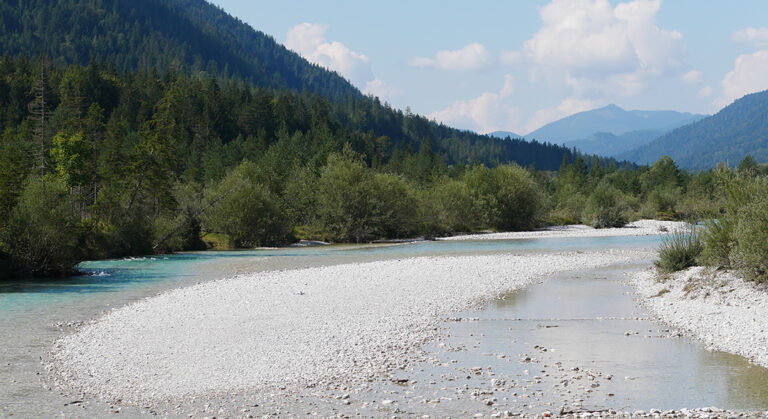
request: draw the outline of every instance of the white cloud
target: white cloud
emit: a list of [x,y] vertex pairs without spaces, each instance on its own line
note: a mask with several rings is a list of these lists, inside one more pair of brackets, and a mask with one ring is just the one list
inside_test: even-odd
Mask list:
[[507,51],[505,50],[500,53],[499,59],[502,64],[510,66],[518,64],[522,62],[523,58],[521,52],[517,51]]
[[418,57],[412,59],[409,65],[417,67],[431,67],[453,71],[471,71],[484,69],[491,65],[493,60],[491,55],[483,45],[478,43],[471,43],[458,50],[448,50],[438,51],[434,58]]
[[768,89],[768,54],[768,50],[763,50],[750,54],[743,54],[736,58],[733,70],[726,74],[722,82],[724,97],[719,100],[719,104],[726,104],[747,94]]
[[286,37],[285,47],[295,51],[310,61],[337,72],[347,78],[355,85],[359,87],[365,86],[367,82],[374,79],[369,60],[367,56],[356,53],[343,44],[337,41],[327,42],[324,36],[327,29],[325,25],[307,23],[305,22],[291,28]]
[[698,93],[698,97],[703,99],[707,98],[711,96],[713,92],[713,90],[711,86],[708,85],[701,88]]
[[289,29],[284,46],[296,52],[309,61],[339,73],[365,93],[384,98],[390,98],[399,93],[399,90],[388,85],[374,75],[369,58],[363,54],[356,53],[340,42],[336,41],[328,42],[325,37],[328,26],[304,22]]
[[505,75],[505,81],[503,86],[499,94],[502,98],[508,97],[514,92],[515,88],[515,79],[513,75],[507,74],[509,75]]
[[755,28],[753,27],[748,27],[737,31],[731,35],[731,40],[735,42],[752,43],[759,47],[763,47],[768,46],[768,27]]
[[522,52],[533,65],[534,80],[543,76],[551,82],[563,84],[572,90],[572,95],[579,97],[610,96],[620,95],[629,96],[642,92],[656,79],[662,76],[679,74],[683,68],[685,52],[682,36],[679,32],[661,29],[656,25],[655,16],[660,6],[660,0],[636,0],[613,7],[608,0],[554,0],[541,9],[540,13],[543,24],[537,33],[523,44]]
[[367,82],[363,91],[364,93],[382,98],[391,98],[396,96],[401,93],[400,89],[390,86],[379,78],[375,78],[375,79]]
[[582,100],[574,98],[567,98],[556,107],[544,108],[536,111],[531,119],[526,124],[526,132],[529,133],[549,123],[568,116],[595,108],[596,104],[593,100],[587,99]]
[[682,75],[682,79],[685,83],[692,84],[697,84],[702,82],[703,80],[703,74],[701,71],[697,70],[692,70]]
[[520,120],[519,109],[507,103],[503,100],[507,98],[514,92],[514,78],[510,75],[506,75],[504,84],[498,93],[486,92],[473,99],[462,101],[456,101],[449,107],[429,114],[429,118],[443,123],[472,128],[479,132],[486,133],[499,130],[510,130],[514,131],[519,128]]

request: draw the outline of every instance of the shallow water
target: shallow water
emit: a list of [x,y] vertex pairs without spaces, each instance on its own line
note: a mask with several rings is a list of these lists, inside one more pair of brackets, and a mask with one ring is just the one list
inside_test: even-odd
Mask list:
[[[694,408],[712,406],[737,410],[768,410],[768,370],[751,364],[742,357],[721,352],[708,351],[698,342],[676,336],[665,327],[648,319],[648,312],[635,304],[625,273],[630,266],[589,271],[581,274],[566,273],[514,293],[479,310],[459,314],[474,319],[451,324],[448,342],[453,346],[478,346],[472,351],[458,353],[467,358],[459,363],[490,366],[497,376],[525,377],[540,376],[543,381],[538,387],[545,391],[538,406],[546,406],[550,402],[556,407],[566,406],[596,410],[607,408],[634,410]],[[531,357],[535,362],[519,362],[526,356]],[[600,377],[592,380],[586,370]],[[498,358],[497,354],[508,354],[507,358]],[[562,386],[562,380],[568,380],[569,386]],[[506,407],[513,411],[514,402]]]
[[[742,357],[704,350],[702,345],[685,339],[664,337],[663,327],[645,319],[647,314],[635,305],[619,271],[596,271],[579,278],[562,276],[518,292],[479,310],[458,315],[479,320],[447,323],[443,345],[427,347],[437,361],[412,371],[413,390],[381,385],[369,397],[412,392],[414,398],[441,394],[446,398],[441,405],[413,406],[406,410],[418,414],[468,412],[469,395],[455,394],[456,380],[447,380],[439,375],[456,376],[475,366],[491,366],[493,373],[527,385],[526,392],[513,397],[509,389],[496,405],[514,411],[573,405],[596,409],[605,406],[635,409],[697,407],[707,405],[738,409],[768,409],[768,370],[748,364]],[[561,238],[491,241],[422,242],[398,245],[334,246],[228,252],[206,252],[84,263],[80,267],[89,274],[60,281],[35,281],[20,283],[0,283],[0,406],[0,416],[101,416],[112,409],[96,401],[51,389],[40,361],[55,339],[75,329],[63,323],[86,321],[108,310],[175,287],[251,272],[420,256],[540,252],[657,246],[660,239],[655,236],[633,237]],[[574,375],[572,367],[589,368],[614,376],[611,380],[599,379],[600,386],[589,391],[566,393],[580,385],[574,377],[570,388],[560,392],[562,380]],[[122,414],[139,415],[147,409],[122,407]],[[540,361],[534,364],[518,362],[522,353]],[[546,363],[547,376],[534,369]],[[637,335],[624,336],[630,330],[642,332]],[[543,353],[536,345],[554,349]],[[466,383],[474,384],[479,378],[472,376]],[[486,386],[491,376],[480,376]],[[542,374],[540,383],[532,378]],[[424,385],[434,379],[436,385]]]

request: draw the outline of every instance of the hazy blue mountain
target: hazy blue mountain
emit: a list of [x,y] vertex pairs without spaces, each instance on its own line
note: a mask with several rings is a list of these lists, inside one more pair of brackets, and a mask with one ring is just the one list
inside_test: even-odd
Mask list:
[[735,165],[747,155],[751,155],[759,162],[768,162],[768,90],[744,96],[712,116],[674,130],[645,145],[620,155],[623,158],[642,164],[651,163],[664,155],[669,155],[682,167],[695,170],[715,167],[719,162],[726,162],[731,165]]
[[609,105],[605,107],[578,113],[548,124],[526,135],[526,138],[560,144],[589,138],[596,133],[610,133],[618,136],[622,134],[634,131],[660,130],[667,131],[704,117],[700,115],[673,111],[627,111],[615,105]]
[[598,154],[606,156],[616,156],[651,142],[669,131],[661,130],[642,130],[638,131],[633,131],[618,135],[606,132],[597,132],[587,138],[568,142],[563,145],[577,149],[582,152],[589,154]]
[[522,138],[524,137],[520,135],[513,132],[507,131],[496,131],[488,133],[489,136],[502,139],[506,139],[508,137],[513,139],[518,138]]

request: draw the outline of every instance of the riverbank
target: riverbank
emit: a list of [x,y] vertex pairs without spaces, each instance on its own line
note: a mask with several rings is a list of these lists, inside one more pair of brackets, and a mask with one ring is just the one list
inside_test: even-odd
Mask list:
[[52,354],[52,366],[62,385],[110,400],[141,404],[242,391],[286,387],[306,388],[334,383],[362,381],[388,373],[420,358],[420,347],[436,335],[440,322],[449,315],[500,296],[557,272],[592,268],[650,258],[650,251],[573,252],[541,254],[416,258],[245,275],[174,290],[117,309],[57,342]]
[[659,275],[653,267],[632,276],[630,281],[642,298],[642,303],[660,320],[676,328],[681,332],[705,343],[710,349],[723,351],[740,355],[759,365],[768,366],[768,328],[765,323],[768,318],[768,285],[744,281],[743,277],[734,272],[718,271],[702,267],[693,267],[681,272],[667,275]]
[[607,237],[638,236],[659,235],[681,230],[687,228],[687,223],[676,221],[639,220],[628,224],[624,227],[599,229],[584,225],[576,225],[554,226],[532,231],[470,234],[440,238],[437,240],[501,240],[520,239],[582,237]]

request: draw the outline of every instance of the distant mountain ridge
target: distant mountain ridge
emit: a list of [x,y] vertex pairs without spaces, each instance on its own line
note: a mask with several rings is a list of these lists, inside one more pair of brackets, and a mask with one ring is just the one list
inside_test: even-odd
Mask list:
[[548,124],[526,135],[525,138],[561,144],[588,139],[597,133],[608,133],[617,136],[630,132],[655,130],[664,132],[705,117],[702,115],[672,111],[645,111],[639,110],[627,111],[615,105],[609,105],[604,107],[574,114]]
[[640,130],[638,131],[632,131],[617,135],[605,132],[597,132],[587,138],[568,142],[563,145],[573,148],[575,148],[584,153],[591,154],[596,154],[613,157],[629,151],[651,142],[669,131],[661,130]]
[[714,115],[685,126],[678,128],[639,148],[619,155],[620,157],[641,164],[651,163],[664,155],[668,155],[682,167],[695,170],[712,168],[722,161],[732,166],[742,160],[746,155],[750,155],[759,162],[768,162],[768,90],[747,95],[737,100]]

